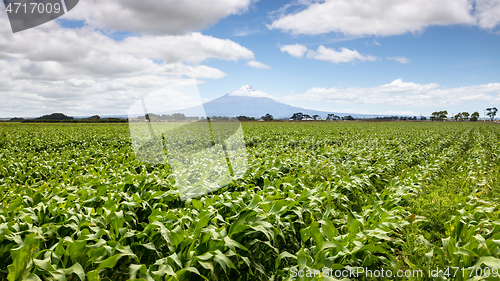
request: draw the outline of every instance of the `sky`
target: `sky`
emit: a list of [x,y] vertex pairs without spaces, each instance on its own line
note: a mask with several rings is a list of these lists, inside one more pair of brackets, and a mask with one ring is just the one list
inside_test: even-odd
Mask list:
[[332,112],[417,116],[443,110],[453,113],[479,111],[482,117],[486,108],[500,105],[500,0],[323,0],[268,1],[242,0],[111,0],[107,1],[81,0],[75,8],[57,20],[13,34],[4,7],[0,13],[0,117],[34,117],[55,112],[78,116],[126,114],[130,106],[143,96],[174,83],[196,80],[202,101],[211,100],[250,84],[259,94],[295,106]]

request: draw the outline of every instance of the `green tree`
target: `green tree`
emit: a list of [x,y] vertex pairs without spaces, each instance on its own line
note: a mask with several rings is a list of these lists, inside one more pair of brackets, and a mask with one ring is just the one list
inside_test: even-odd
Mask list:
[[296,113],[294,113],[292,117],[291,116],[290,120],[297,120],[299,121],[303,119],[304,115],[300,112]]
[[255,118],[254,117],[240,116],[235,117],[240,121],[255,121]]
[[438,117],[440,121],[442,121],[447,118],[448,113],[445,109],[444,111],[439,111],[438,114],[439,112],[439,117]]
[[466,121],[470,120],[469,119],[470,114],[467,112],[462,112],[461,115],[462,115],[462,119]]
[[326,121],[339,120],[341,119],[341,117],[335,114],[328,114],[327,119],[326,117]]
[[499,110],[495,107],[491,108],[489,108],[485,109],[489,112],[486,115],[490,117],[491,121],[493,121],[495,116],[498,111]]
[[475,122],[476,121],[477,121],[480,115],[479,116],[479,112],[475,111],[477,112],[472,113],[470,120],[471,121]]
[[271,114],[267,113],[266,115],[261,117],[262,120],[266,121],[270,121],[274,120],[274,118]]
[[447,116],[448,112],[445,110],[441,111],[439,111],[433,112],[431,117],[430,118],[433,122],[434,120],[443,121]]

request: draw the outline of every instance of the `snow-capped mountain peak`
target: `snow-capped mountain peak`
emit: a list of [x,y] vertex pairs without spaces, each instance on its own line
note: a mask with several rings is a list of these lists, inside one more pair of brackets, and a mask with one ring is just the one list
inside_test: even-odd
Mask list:
[[244,86],[243,86],[239,89],[232,92],[227,95],[230,96],[237,96],[256,97],[265,97],[269,98],[271,97],[264,92],[256,90],[252,87],[250,85],[246,85]]

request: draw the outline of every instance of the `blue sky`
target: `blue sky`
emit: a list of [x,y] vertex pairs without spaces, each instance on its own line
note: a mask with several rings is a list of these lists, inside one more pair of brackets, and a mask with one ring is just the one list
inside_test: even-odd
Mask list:
[[[497,29],[483,29],[477,26],[462,24],[442,26],[432,25],[417,33],[409,32],[400,35],[386,36],[373,35],[359,36],[331,33],[317,35],[299,34],[295,35],[267,28],[272,22],[274,13],[289,1],[260,1],[246,14],[227,17],[203,33],[215,36],[225,36],[252,50],[258,59],[272,68],[267,70],[246,68],[226,62],[219,62],[215,64],[231,75],[200,86],[201,92],[211,96],[217,96],[221,90],[232,91],[240,85],[247,83],[260,90],[278,97],[294,92],[300,93],[314,87],[332,88],[371,87],[388,84],[397,79],[420,84],[438,83],[442,88],[453,88],[499,82],[500,56],[498,50],[500,46],[500,36]],[[296,102],[288,100],[291,103],[318,109],[343,111],[353,109],[374,113],[388,113],[399,111],[427,115],[442,108],[457,112],[462,111],[481,111],[483,107],[491,105],[487,102],[467,103],[456,106],[401,106],[397,106],[337,105],[333,102],[323,105],[313,100]],[[316,49],[320,46],[336,49],[344,47],[377,57],[377,61],[340,63],[332,63],[302,58],[295,58],[279,50],[281,45],[301,44],[311,49]],[[402,64],[388,57],[405,57],[410,61]],[[249,32],[244,36],[237,36],[245,31]]]
[[[75,115],[121,114],[140,96],[173,81],[191,78],[198,80],[200,96],[205,100],[214,99],[248,84],[276,100],[297,106],[335,112],[410,115],[430,115],[433,111],[446,110],[451,113],[480,111],[481,115],[486,107],[500,106],[500,54],[500,0],[386,1],[336,0],[320,1],[308,0],[290,1],[214,0],[201,2],[192,0],[180,1],[123,1],[104,3],[93,0],[82,0],[77,7],[58,20],[12,35],[5,12],[0,17],[0,63],[4,72],[0,88],[0,96],[8,101],[0,110],[0,116],[35,116],[56,110]],[[22,47],[34,44],[38,46],[31,48]]]

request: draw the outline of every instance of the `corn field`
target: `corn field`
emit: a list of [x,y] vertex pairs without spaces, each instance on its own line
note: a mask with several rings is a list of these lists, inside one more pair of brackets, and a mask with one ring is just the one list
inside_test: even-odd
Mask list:
[[[146,164],[137,159],[131,146],[128,124],[0,124],[0,280],[337,280],[335,276],[292,277],[292,269],[308,270],[364,268],[375,269],[439,269],[439,276],[425,276],[400,280],[478,280],[486,276],[477,270],[500,268],[500,126],[487,123],[459,122],[332,123],[243,122],[249,169],[243,177],[218,190],[182,201],[167,164]],[[463,274],[452,275],[446,268],[463,267]],[[492,274],[487,280],[499,280]],[[370,281],[378,278],[359,277]]]

